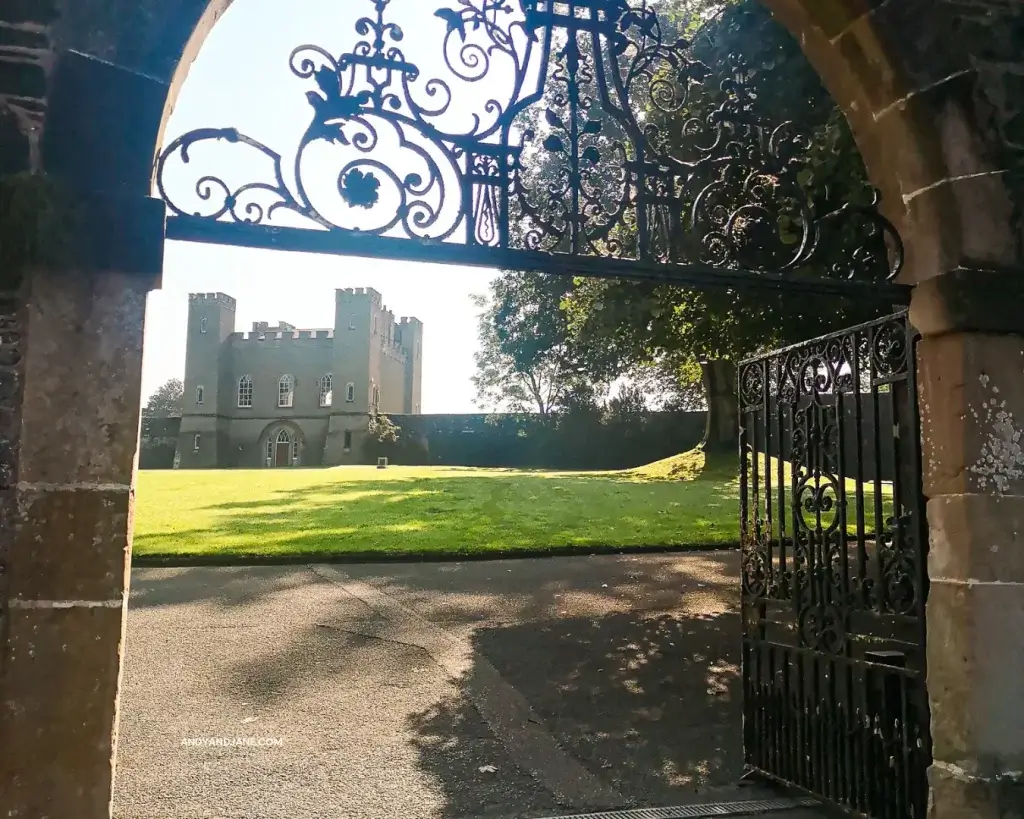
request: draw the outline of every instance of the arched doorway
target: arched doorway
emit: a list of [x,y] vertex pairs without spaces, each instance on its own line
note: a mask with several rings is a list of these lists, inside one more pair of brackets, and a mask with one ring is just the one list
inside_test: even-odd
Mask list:
[[283,468],[299,466],[301,461],[301,452],[303,444],[301,432],[294,425],[274,425],[263,436],[264,465],[268,468]]
[[[68,813],[90,818],[106,812],[118,683],[124,560],[129,545],[131,464],[137,433],[138,361],[145,291],[156,284],[163,238],[163,210],[146,201],[154,137],[195,52],[228,1],[188,0],[126,15],[115,2],[69,11],[69,4],[14,5],[0,16],[35,45],[16,49],[2,107],[3,171],[42,170],[59,175],[89,201],[101,242],[72,237],[73,260],[50,258],[10,285],[3,307],[4,419],[12,421],[3,452],[4,491],[19,502],[4,519],[4,538],[33,538],[55,494],[68,504],[71,523],[49,557],[36,549],[12,549],[4,584],[3,696],[23,696],[33,707],[19,709],[0,735],[4,792],[33,816],[33,794],[54,792],[47,771],[69,771]],[[1019,702],[1019,652],[996,636],[1015,632],[1004,616],[1019,609],[1019,580],[1008,556],[1017,526],[1006,515],[1021,487],[1017,467],[992,457],[994,420],[972,420],[970,405],[990,401],[993,385],[1018,413],[1022,401],[1012,390],[1019,379],[1020,326],[1011,267],[1021,265],[1019,151],[1010,127],[1022,108],[1009,78],[1019,71],[1019,5],[991,0],[971,4],[856,3],[843,0],[771,0],[769,4],[800,41],[851,121],[874,182],[881,188],[908,245],[908,280],[920,284],[914,295],[915,324],[927,334],[920,348],[926,471],[935,559],[929,619],[939,640],[930,664],[937,764],[932,769],[935,817],[968,815],[976,802],[996,805],[1010,787],[1007,778],[1024,747],[1013,704]],[[55,706],[72,698],[81,705],[72,718]],[[34,654],[23,650],[28,632],[33,632]],[[64,401],[70,384],[78,390],[76,402]],[[104,446],[86,432],[101,428]],[[47,86],[45,68],[59,55]],[[99,530],[118,536],[93,541]]]

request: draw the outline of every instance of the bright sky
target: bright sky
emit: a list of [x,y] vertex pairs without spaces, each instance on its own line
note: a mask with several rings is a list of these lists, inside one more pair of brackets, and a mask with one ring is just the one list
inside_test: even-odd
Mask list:
[[[300,327],[333,327],[334,288],[372,286],[383,294],[385,304],[398,316],[413,315],[424,321],[423,412],[476,412],[470,378],[474,371],[473,355],[477,347],[475,310],[468,297],[485,291],[494,270],[405,263],[347,257],[254,250],[204,244],[168,242],[162,290],[151,293],[147,311],[143,375],[144,399],[169,378],[183,376],[188,293],[222,291],[238,299],[237,329],[244,332],[256,320],[286,321]],[[353,3],[358,2],[360,14],[373,9],[366,0],[290,0],[283,15],[281,0],[236,0],[212,31],[190,71],[167,130],[166,143],[189,130],[202,127],[235,127],[288,157],[311,118],[305,93],[309,86],[289,71],[287,59],[293,48],[306,42],[319,45],[336,55],[353,44]],[[201,174],[231,168],[231,159],[219,166],[216,160],[200,166]],[[401,6],[418,0],[401,0],[394,5]],[[192,162],[201,161],[197,150]]]

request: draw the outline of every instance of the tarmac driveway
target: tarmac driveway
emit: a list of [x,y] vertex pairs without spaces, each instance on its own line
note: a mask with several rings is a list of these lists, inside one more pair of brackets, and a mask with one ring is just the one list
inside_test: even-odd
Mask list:
[[731,787],[741,770],[736,553],[695,553],[397,565],[141,569],[133,571],[114,813],[116,819],[239,819],[532,817],[611,808],[750,797]]

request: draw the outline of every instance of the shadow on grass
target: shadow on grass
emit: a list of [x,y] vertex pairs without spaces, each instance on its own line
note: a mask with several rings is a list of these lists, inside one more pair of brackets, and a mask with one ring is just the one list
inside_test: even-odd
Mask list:
[[[462,475],[346,479],[343,469],[314,473],[323,478],[295,488],[263,489],[262,497],[245,497],[242,473],[218,473],[210,481],[210,492],[190,507],[168,488],[139,493],[139,514],[134,543],[137,557],[180,556],[275,557],[348,555],[430,557],[553,551],[591,547],[617,548],[734,545],[738,540],[736,479],[728,474],[710,473],[707,478],[683,482],[631,480],[621,474],[472,472]],[[218,502],[209,499],[231,494]]]

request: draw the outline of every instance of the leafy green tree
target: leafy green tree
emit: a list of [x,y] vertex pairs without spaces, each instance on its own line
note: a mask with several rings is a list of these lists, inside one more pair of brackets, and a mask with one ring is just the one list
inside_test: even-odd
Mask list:
[[378,413],[372,416],[369,423],[368,430],[370,438],[380,443],[397,442],[401,431],[401,427],[393,422],[389,416],[385,414]]
[[142,418],[157,418],[180,417],[182,413],[184,388],[181,380],[173,377],[159,387],[149,398],[142,409]]
[[[723,288],[697,290],[662,284],[617,280],[578,279],[561,305],[569,317],[570,339],[597,360],[588,363],[608,373],[651,368],[683,403],[692,405],[702,391],[709,410],[707,445],[735,445],[735,362],[744,357],[780,345],[810,338],[841,326],[878,317],[879,305],[773,291]],[[714,4],[680,3],[668,14],[679,31],[693,36],[692,55],[710,68],[711,74],[702,84],[691,86],[687,103],[671,116],[649,106],[645,118],[661,130],[663,150],[670,156],[696,160],[715,133],[708,123],[730,107],[723,105],[736,89],[714,77],[730,80],[741,77],[751,100],[746,116],[767,126],[792,121],[793,132],[807,137],[800,176],[801,193],[820,215],[846,202],[866,204],[873,195],[848,125],[796,43],[757,2],[741,2],[710,8]],[[850,229],[828,237],[815,263],[799,271],[814,275],[847,275],[861,236]],[[776,245],[797,240],[796,225],[780,218],[777,235],[751,234],[752,244]],[[709,180],[695,172],[684,195],[691,202]],[[758,134],[745,133],[741,123],[726,133],[741,146]],[[698,245],[704,231],[691,221],[682,227]],[[736,199],[723,205],[732,209],[747,201],[737,186]]]
[[545,417],[566,405],[580,388],[583,374],[567,335],[567,316],[559,309],[568,280],[528,273],[506,272],[493,282],[488,296],[474,296],[474,303],[481,310],[478,321],[480,347],[475,357],[477,369],[473,382],[477,392],[476,402],[482,408],[500,408],[514,412],[535,412]]

